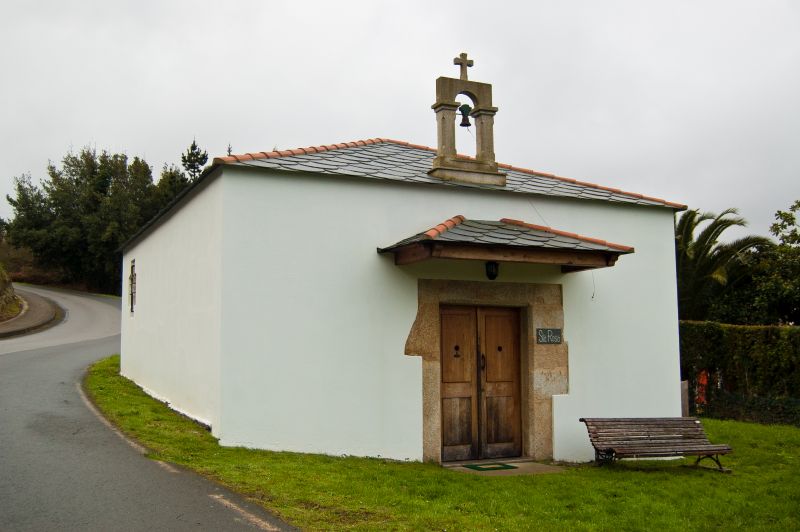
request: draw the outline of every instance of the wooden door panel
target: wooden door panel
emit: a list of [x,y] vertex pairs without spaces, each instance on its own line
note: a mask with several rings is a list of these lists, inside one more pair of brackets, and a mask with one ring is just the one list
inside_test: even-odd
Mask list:
[[472,419],[471,397],[455,397],[453,398],[442,399],[443,440],[443,445],[447,446],[460,445],[472,445],[471,419]]
[[442,420],[442,460],[447,461],[475,459],[478,455],[477,424],[477,418],[474,406],[476,397],[472,396],[462,397],[443,397],[441,410]]
[[443,389],[447,390],[443,397],[472,397],[475,393],[475,382],[469,382],[467,383],[442,383]]
[[493,311],[485,313],[485,336],[486,382],[512,382],[518,372],[518,361],[516,345],[517,341],[513,313]]
[[465,445],[442,446],[442,461],[447,462],[467,460],[474,460],[477,456],[475,446],[469,444]]
[[486,398],[486,440],[487,444],[510,443],[514,442],[513,417],[514,411],[513,400],[513,396],[495,396]]
[[515,382],[510,382],[486,383],[484,387],[484,391],[485,395],[490,396],[511,396],[515,395]]
[[442,432],[442,461],[474,459],[478,456],[477,350],[476,323],[476,309],[472,307],[451,307],[441,307],[440,315],[441,325],[441,398]]
[[514,442],[512,443],[498,443],[490,445],[483,449],[480,455],[481,458],[486,459],[508,458],[521,456],[520,446]]
[[520,393],[519,313],[517,309],[499,308],[484,308],[478,310],[479,348],[482,354],[484,367],[480,374],[481,393],[480,436],[481,447],[480,452],[481,457],[491,458],[519,456],[521,452]]
[[441,310],[441,347],[442,383],[464,382],[472,384],[475,380],[476,342],[475,329],[476,314],[474,308],[464,307],[446,307]]

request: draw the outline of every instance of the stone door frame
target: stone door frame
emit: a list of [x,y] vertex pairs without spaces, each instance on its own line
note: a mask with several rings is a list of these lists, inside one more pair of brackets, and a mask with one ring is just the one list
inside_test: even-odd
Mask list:
[[440,305],[463,305],[517,307],[521,309],[520,380],[521,393],[522,455],[535,459],[553,459],[552,395],[568,393],[568,347],[566,342],[559,344],[536,344],[534,340],[536,328],[553,328],[564,329],[562,286],[558,284],[540,284],[419,279],[418,284],[418,312],[405,345],[405,355],[422,357],[423,398],[423,460],[441,463],[441,409],[440,388],[441,382]]

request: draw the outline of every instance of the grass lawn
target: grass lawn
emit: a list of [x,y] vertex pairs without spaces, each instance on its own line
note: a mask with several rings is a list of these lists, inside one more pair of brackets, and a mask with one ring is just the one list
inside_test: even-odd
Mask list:
[[149,457],[189,467],[243,494],[302,529],[417,530],[732,530],[800,530],[800,429],[788,426],[769,426],[707,419],[703,421],[712,443],[729,443],[735,452],[723,458],[723,464],[733,470],[733,475],[682,466],[694,460],[659,462],[625,462],[602,468],[586,465],[570,467],[562,474],[510,477],[483,477],[450,471],[431,464],[397,462],[375,459],[261,451],[221,447],[204,428],[145,395],[135,384],[119,375],[119,355],[102,360],[90,368],[84,387],[111,421],[151,451]]

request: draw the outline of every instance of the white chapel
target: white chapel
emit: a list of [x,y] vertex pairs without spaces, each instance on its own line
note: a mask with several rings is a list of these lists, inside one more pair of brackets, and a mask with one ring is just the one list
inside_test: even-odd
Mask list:
[[[438,139],[435,149],[383,138],[288,150],[219,157],[181,197],[140,231],[123,249],[122,374],[173,408],[208,425],[222,445],[278,450],[441,462],[487,458],[524,457],[586,462],[594,457],[581,417],[668,417],[680,415],[679,343],[673,226],[675,213],[685,205],[497,162],[494,155],[492,86],[468,79],[470,61],[464,53],[455,59],[461,76],[437,78],[434,110]],[[460,122],[475,126],[476,156],[468,159],[455,153],[455,129]]]

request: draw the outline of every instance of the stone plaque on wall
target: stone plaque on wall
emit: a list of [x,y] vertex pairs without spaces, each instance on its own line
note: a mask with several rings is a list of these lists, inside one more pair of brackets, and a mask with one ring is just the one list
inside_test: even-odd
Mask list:
[[536,328],[536,344],[562,344],[562,329],[552,328]]

